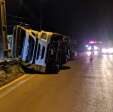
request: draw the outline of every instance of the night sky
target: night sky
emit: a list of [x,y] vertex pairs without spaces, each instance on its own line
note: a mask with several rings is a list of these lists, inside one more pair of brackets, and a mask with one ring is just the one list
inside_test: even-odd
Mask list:
[[[104,40],[113,38],[113,1],[105,0],[39,0],[11,0],[13,1],[7,0],[7,6],[8,24],[10,25],[17,22],[18,21],[23,21],[27,23],[31,24],[37,28],[41,28],[48,31],[58,32],[62,34],[70,35],[75,39],[79,40],[83,39],[84,40],[90,38],[95,39],[104,39]],[[21,17],[19,20],[15,17]],[[12,18],[14,19],[9,19]]]

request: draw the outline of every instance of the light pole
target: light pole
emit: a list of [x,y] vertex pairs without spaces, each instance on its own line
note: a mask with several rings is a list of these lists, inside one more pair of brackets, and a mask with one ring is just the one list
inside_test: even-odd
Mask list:
[[0,0],[0,19],[1,27],[0,25],[1,29],[0,27],[1,31],[1,35],[0,33],[2,40],[3,44],[2,42],[3,47],[3,51],[4,57],[8,57],[8,46],[7,33],[7,28],[6,15],[6,11],[5,0]]

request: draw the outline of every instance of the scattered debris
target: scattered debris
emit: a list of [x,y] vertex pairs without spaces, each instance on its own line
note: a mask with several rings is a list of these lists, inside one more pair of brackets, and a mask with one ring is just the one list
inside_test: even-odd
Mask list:
[[24,73],[24,71],[23,71],[19,62],[20,61],[8,59],[3,59],[5,60],[0,60],[0,86],[2,86],[6,84],[19,77],[23,75]]

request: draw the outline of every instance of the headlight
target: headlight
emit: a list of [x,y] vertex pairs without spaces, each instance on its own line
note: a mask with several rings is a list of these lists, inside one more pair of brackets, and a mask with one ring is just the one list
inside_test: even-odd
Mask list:
[[109,51],[107,49],[103,48],[102,51],[102,53],[107,53]]
[[98,47],[96,46],[94,46],[94,50],[98,50]]
[[110,54],[113,53],[113,48],[109,48],[107,49],[103,48],[102,51],[102,53],[106,53]]
[[109,48],[108,51],[108,53],[113,53],[113,48]]
[[88,49],[90,51],[92,49],[91,46],[88,46],[87,50]]

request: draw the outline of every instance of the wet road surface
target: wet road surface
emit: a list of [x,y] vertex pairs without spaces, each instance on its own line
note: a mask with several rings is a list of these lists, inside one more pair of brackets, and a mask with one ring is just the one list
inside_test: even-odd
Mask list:
[[[60,71],[59,74],[48,74],[44,75],[34,74],[25,74],[24,78],[21,79],[7,87],[0,90],[0,112],[113,112],[113,56],[108,56],[104,55],[104,56],[94,58],[93,62],[89,62],[89,58],[82,57],[73,61],[69,63],[65,69]],[[70,66],[71,68],[67,67]]]

